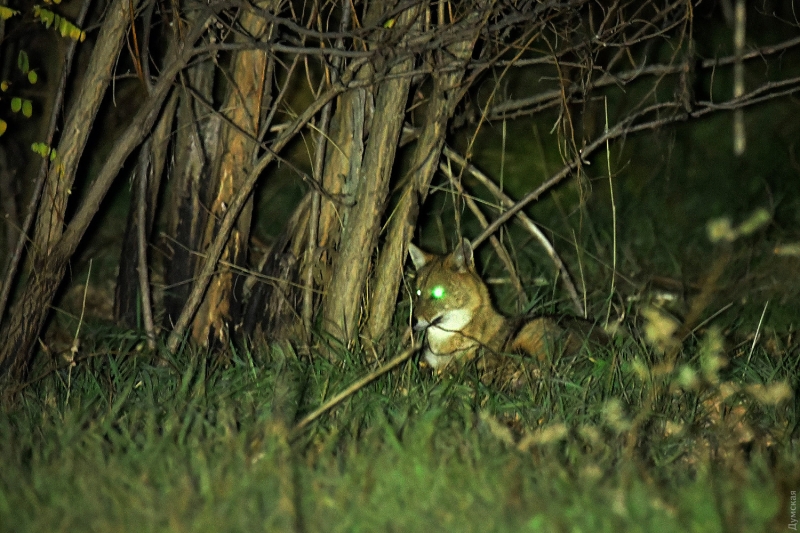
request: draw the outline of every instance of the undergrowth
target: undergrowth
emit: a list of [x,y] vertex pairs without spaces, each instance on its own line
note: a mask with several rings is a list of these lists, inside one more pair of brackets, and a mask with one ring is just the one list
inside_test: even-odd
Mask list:
[[589,347],[577,358],[544,362],[526,385],[514,391],[488,389],[470,369],[456,376],[436,377],[412,360],[366,386],[300,432],[292,431],[299,418],[376,366],[360,353],[342,353],[343,364],[298,357],[288,345],[277,344],[234,355],[226,361],[187,349],[176,356],[155,357],[138,351],[130,336],[107,334],[91,357],[40,376],[21,391],[17,401],[0,413],[0,530],[5,531],[587,531],[725,532],[786,530],[791,521],[791,493],[800,487],[800,463],[797,452],[797,350],[777,354],[760,344],[751,351],[727,353],[715,328],[684,345],[674,360],[634,337],[618,338],[610,347]]

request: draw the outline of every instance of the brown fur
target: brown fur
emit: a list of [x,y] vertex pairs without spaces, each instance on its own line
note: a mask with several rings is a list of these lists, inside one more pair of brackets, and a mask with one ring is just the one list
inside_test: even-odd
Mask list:
[[475,358],[479,348],[486,348],[478,366],[491,373],[508,375],[510,369],[498,370],[514,360],[502,356],[503,353],[512,352],[524,353],[541,361],[558,349],[569,352],[576,352],[582,344],[580,337],[567,331],[551,318],[541,317],[523,321],[507,319],[494,309],[487,288],[475,270],[472,245],[465,238],[452,253],[442,256],[425,253],[411,243],[409,252],[416,269],[416,294],[413,311],[417,329],[426,331],[425,359],[437,372]]

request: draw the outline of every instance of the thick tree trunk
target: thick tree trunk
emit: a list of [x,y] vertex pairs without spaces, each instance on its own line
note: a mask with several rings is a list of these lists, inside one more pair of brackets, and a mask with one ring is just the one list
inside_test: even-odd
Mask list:
[[52,164],[39,207],[32,256],[34,271],[13,308],[8,321],[3,330],[8,341],[0,347],[0,368],[10,369],[14,377],[20,377],[26,367],[34,342],[40,331],[55,293],[63,277],[67,263],[78,243],[60,252],[54,251],[55,245],[61,244],[68,198],[75,180],[78,164],[84,151],[93,122],[112,76],[112,71],[132,17],[130,11],[138,6],[138,0],[114,0],[94,48],[75,105],[67,117],[58,151],[59,158]]
[[[375,105],[376,112],[372,117],[369,130],[369,140],[366,147],[353,198],[353,204],[344,220],[338,256],[334,263],[331,279],[326,296],[324,312],[324,328],[334,336],[346,344],[354,340],[359,328],[359,309],[363,306],[367,278],[388,194],[388,187],[405,113],[411,76],[402,74],[410,72],[414,65],[413,56],[399,62],[390,69],[386,80],[378,87]],[[397,24],[399,28],[416,24],[418,6],[404,12],[398,19]],[[359,155],[350,153],[351,161]]]
[[[252,166],[257,152],[257,143],[262,113],[261,106],[265,89],[271,85],[272,80],[266,78],[268,55],[261,50],[245,50],[237,53],[232,61],[231,84],[227,99],[222,106],[230,123],[225,123],[220,139],[221,150],[212,166],[216,171],[207,185],[213,188],[213,194],[207,206],[209,211],[200,250],[207,250],[219,228],[219,222],[239,189]],[[240,298],[235,298],[237,274],[231,266],[244,266],[252,216],[253,201],[251,197],[246,203],[224,248],[216,271],[210,282],[192,325],[192,337],[203,346],[211,341],[223,346],[227,345],[229,338],[228,328],[233,318],[240,319]],[[242,29],[256,42],[267,39],[270,28],[265,18],[246,10],[238,20]],[[262,2],[261,8],[267,7],[272,2]]]
[[29,354],[33,351],[37,336],[41,330],[50,307],[50,303],[64,276],[68,259],[52,253],[47,259],[47,264],[34,265],[33,273],[26,284],[25,289],[13,308],[3,332],[4,341],[0,350],[0,374],[9,376],[13,381],[19,381],[26,375],[29,359]]
[[[389,327],[395,308],[408,245],[416,225],[420,205],[424,202],[432,178],[436,171],[445,138],[447,124],[463,94],[460,84],[479,32],[482,26],[480,22],[481,13],[477,12],[464,21],[463,25],[468,27],[470,38],[447,47],[447,53],[433,52],[429,61],[432,68],[434,82],[431,98],[424,111],[425,121],[416,144],[410,167],[410,175],[401,197],[391,216],[387,237],[379,257],[372,287],[373,291],[367,325],[370,340],[378,340]],[[443,58],[453,58],[444,63]]]
[[164,294],[165,317],[164,326],[169,329],[178,319],[191,291],[191,283],[199,263],[196,253],[201,247],[202,230],[206,223],[208,198],[201,193],[210,171],[210,163],[214,158],[219,142],[221,120],[215,114],[205,121],[201,119],[208,111],[198,98],[203,99],[207,102],[213,101],[215,65],[211,60],[193,65],[182,77],[184,84],[180,89],[180,103],[178,107],[175,136],[175,165],[172,175],[168,200],[167,212],[172,214],[167,233],[173,240],[164,244],[168,250],[164,272],[167,289]]

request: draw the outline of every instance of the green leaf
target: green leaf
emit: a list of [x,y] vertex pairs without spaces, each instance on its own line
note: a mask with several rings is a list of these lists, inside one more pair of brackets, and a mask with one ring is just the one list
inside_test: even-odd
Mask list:
[[27,74],[29,70],[29,59],[27,53],[23,50],[21,50],[18,55],[17,65],[20,70],[23,74]]
[[4,81],[0,82],[0,91],[5,92],[7,91],[11,84],[11,83],[6,80],[2,80]]
[[42,8],[38,6],[34,6],[34,17],[39,18],[46,28],[48,28],[54,23],[55,14],[51,11]]
[[11,108],[12,112],[16,113],[19,112],[22,106],[22,99],[18,97],[14,97],[11,101]]
[[28,73],[27,77],[30,84],[36,84],[38,80],[38,75],[35,70],[30,70]]
[[[14,10],[4,6],[0,6],[0,19],[2,20],[6,20],[14,16],[19,14],[19,11]],[[1,132],[0,135],[2,134]]]
[[40,143],[33,143],[31,146],[32,151],[37,154],[43,157],[53,157],[54,150],[53,150],[45,143],[38,142]]
[[2,136],[5,132],[7,128],[7,124],[4,120],[0,119],[0,136]]
[[70,32],[70,22],[64,18],[56,16],[56,24],[58,28],[59,33],[64,37],[68,36]]
[[34,18],[38,18],[48,29],[52,25],[63,37],[67,37],[76,41],[85,41],[86,33],[67,19],[58,15],[51,11],[40,6],[34,6]]
[[25,99],[22,103],[22,114],[27,118],[31,118],[32,114],[32,104],[31,100]]

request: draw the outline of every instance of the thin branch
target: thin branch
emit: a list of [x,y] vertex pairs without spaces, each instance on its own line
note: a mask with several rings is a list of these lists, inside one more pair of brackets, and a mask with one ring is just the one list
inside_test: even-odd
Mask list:
[[147,219],[146,215],[147,205],[147,189],[153,167],[150,160],[152,156],[152,136],[142,145],[139,156],[138,173],[138,199],[136,203],[137,213],[137,224],[138,278],[141,297],[142,311],[148,348],[152,350],[156,348],[155,328],[153,318],[147,257]]
[[283,53],[304,56],[318,56],[348,58],[370,58],[376,55],[376,50],[362,51],[323,47],[305,46],[294,46],[271,42],[247,42],[245,43],[210,43],[203,47],[204,51],[212,53],[223,51],[229,52],[234,51],[243,51],[258,50],[276,53]]
[[[524,307],[527,303],[527,296],[525,293],[520,279],[510,255],[503,245],[495,236],[491,236],[490,241],[498,256],[508,272],[520,303]],[[445,162],[440,162],[439,168],[445,175],[453,186],[457,189],[459,194],[467,204],[467,206],[484,229],[488,225],[488,221],[484,214],[483,214],[472,196],[465,191],[459,179],[456,178],[451,169]],[[476,241],[474,244],[476,246],[480,243]],[[462,167],[466,168],[463,164]]]
[[[476,241],[483,240],[494,232],[527,205],[537,200],[546,192],[566,178],[608,140],[612,140],[641,131],[657,129],[667,125],[701,117],[716,111],[733,109],[756,104],[800,91],[800,77],[768,84],[739,98],[716,104],[712,103],[700,103],[705,106],[688,114],[682,111],[683,107],[680,102],[671,102],[653,105],[628,117],[584,147],[578,157],[574,157],[555,174],[534,190],[527,194],[502,214],[483,231]],[[673,111],[673,115],[636,124],[636,120],[661,111]],[[761,95],[767,85],[784,89],[777,92]]]
[[[585,84],[574,83],[564,90],[569,96],[587,93],[592,90],[607,87],[613,85],[622,87],[644,76],[662,76],[681,73],[685,67],[684,63],[672,64],[642,65],[637,68],[617,73],[607,72],[595,80]],[[560,104],[563,89],[559,88],[540,92],[532,97],[504,101],[490,108],[488,118],[494,120],[517,118],[530,115]],[[800,37],[787,40],[781,43],[762,47],[742,55],[742,61],[760,58],[779,53],[800,45]],[[736,60],[736,55],[720,58],[703,60],[698,64],[697,69],[712,69],[716,67],[734,64]],[[555,63],[555,58],[548,56],[537,62],[544,63]],[[525,61],[521,59],[516,66],[522,65]],[[593,69],[601,69],[597,66]]]
[[[533,221],[524,212],[520,211],[515,214],[521,223],[542,246],[555,265],[579,316],[586,316],[586,312],[568,270],[553,246],[544,234]],[[443,154],[465,168],[477,179],[507,208],[514,206],[514,202],[487,176],[464,158],[446,145],[443,150]],[[476,246],[483,240],[485,233],[473,242]]]
[[294,440],[304,431],[306,427],[323,414],[328,411],[359,390],[373,381],[409,359],[417,349],[415,345],[402,352],[394,358],[374,371],[369,373],[352,384],[342,391],[331,398],[319,407],[308,414],[299,421],[292,430],[290,434],[290,440]]

